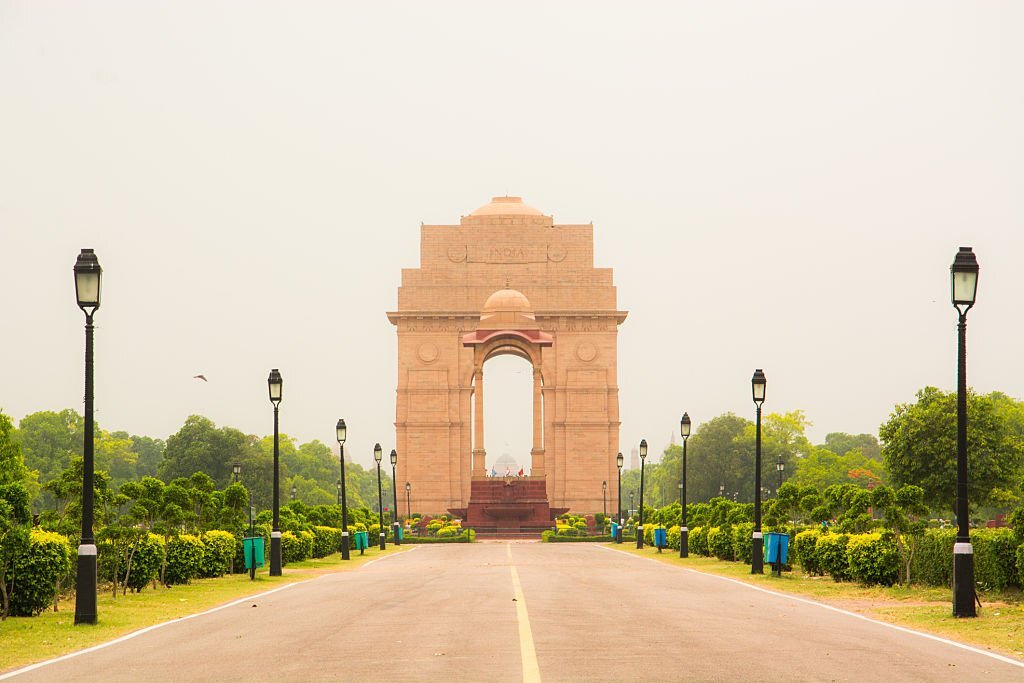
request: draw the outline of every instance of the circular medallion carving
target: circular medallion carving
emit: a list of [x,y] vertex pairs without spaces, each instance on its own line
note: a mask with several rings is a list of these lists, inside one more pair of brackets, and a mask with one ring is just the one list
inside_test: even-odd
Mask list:
[[548,245],[548,258],[554,262],[561,262],[566,258],[567,252],[563,246],[559,245]]
[[417,350],[417,357],[423,362],[428,364],[434,362],[439,357],[439,349],[434,343],[427,342],[420,345]]
[[598,352],[596,347],[591,342],[582,342],[576,346],[576,355],[578,359],[584,362],[592,362],[596,357]]
[[467,248],[464,244],[459,246],[449,247],[447,251],[447,257],[452,262],[457,263],[465,261],[467,256]]

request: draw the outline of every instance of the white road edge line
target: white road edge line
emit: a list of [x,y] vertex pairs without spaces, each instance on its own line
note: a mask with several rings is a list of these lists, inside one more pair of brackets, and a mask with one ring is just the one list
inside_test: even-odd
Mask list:
[[512,563],[511,543],[506,545],[515,598],[522,661],[523,679],[524,683],[537,683],[541,681],[538,662],[523,591],[516,568]]
[[[195,618],[205,616],[232,607],[250,600],[262,598],[277,592],[323,578],[332,574],[327,574],[291,583],[260,593],[243,597],[234,601],[201,612],[188,615],[142,628],[112,640],[101,643],[97,645],[29,665],[0,675],[0,682],[25,673],[56,663],[106,648],[129,640],[154,630]],[[376,558],[365,563],[361,569],[383,559],[400,556],[400,553]],[[417,546],[405,552],[411,552],[420,546]]]
[[[1024,661],[1018,660],[928,633],[912,629],[876,619],[817,601],[759,587],[739,580],[701,571],[686,567],[677,567],[683,570],[733,583],[750,589],[819,607],[898,631],[914,635],[995,659],[1024,669]],[[650,561],[659,565],[672,566],[649,557],[640,557],[624,551],[596,544],[599,549],[620,553],[627,556]]]

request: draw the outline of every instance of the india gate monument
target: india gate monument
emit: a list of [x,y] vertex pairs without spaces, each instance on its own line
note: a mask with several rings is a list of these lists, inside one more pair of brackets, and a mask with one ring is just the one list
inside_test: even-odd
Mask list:
[[[533,530],[550,528],[553,516],[565,511],[582,514],[602,511],[602,482],[608,481],[607,509],[616,510],[616,454],[620,450],[617,371],[617,331],[627,312],[618,310],[611,269],[593,267],[593,224],[561,224],[516,197],[502,196],[462,217],[457,225],[421,225],[420,268],[403,269],[396,311],[387,313],[398,334],[398,375],[396,409],[397,482],[412,482],[418,511],[434,514],[450,511],[478,530]],[[527,360],[532,365],[532,448],[524,477],[488,477],[484,418],[487,360],[507,353]]]

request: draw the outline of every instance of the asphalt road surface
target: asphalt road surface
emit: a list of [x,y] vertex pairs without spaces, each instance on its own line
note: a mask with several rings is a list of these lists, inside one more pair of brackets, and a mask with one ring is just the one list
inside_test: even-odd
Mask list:
[[351,572],[331,574],[194,618],[179,621],[91,652],[43,666],[13,679],[19,681],[297,681],[320,680],[389,681],[663,681],[673,680],[790,681],[1024,680],[1024,667],[804,601],[591,544],[485,543],[423,546],[378,560]]

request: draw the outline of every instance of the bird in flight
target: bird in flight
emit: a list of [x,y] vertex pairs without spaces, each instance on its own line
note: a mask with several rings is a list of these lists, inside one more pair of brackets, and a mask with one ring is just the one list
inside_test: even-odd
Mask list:
[[204,382],[208,382],[207,378],[202,374],[197,375],[192,378],[196,379],[200,379],[204,381]]

